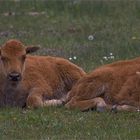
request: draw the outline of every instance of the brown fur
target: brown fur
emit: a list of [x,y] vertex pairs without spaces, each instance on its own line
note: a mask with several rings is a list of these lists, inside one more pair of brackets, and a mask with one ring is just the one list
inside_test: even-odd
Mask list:
[[100,67],[95,70],[89,74],[86,75],[77,82],[69,93],[66,106],[68,108],[78,108],[83,111],[89,109],[94,108],[103,110],[104,108],[109,109],[114,108],[114,104],[116,106],[115,109],[120,110],[130,111],[134,111],[138,110],[139,112],[140,104],[140,73],[137,71],[140,71],[140,57],[135,59],[124,61],[120,61]]
[[[62,104],[64,99],[67,94],[68,91],[70,90],[77,80],[81,78],[85,73],[83,70],[74,64],[62,58],[46,56],[35,56],[27,55],[27,53],[30,53],[35,51],[39,48],[35,47],[25,47],[20,41],[14,40],[8,40],[0,49],[0,55],[1,59],[0,60],[0,106],[18,106],[22,107],[26,105],[26,106],[31,107],[36,107],[52,105],[57,105]],[[21,75],[21,80],[16,81],[12,80],[11,81],[7,78],[13,72]]]

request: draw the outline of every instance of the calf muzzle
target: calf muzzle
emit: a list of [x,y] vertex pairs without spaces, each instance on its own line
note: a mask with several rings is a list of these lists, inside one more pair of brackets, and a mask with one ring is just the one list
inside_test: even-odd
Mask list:
[[9,72],[8,79],[10,81],[15,81],[16,82],[21,80],[21,74],[16,72],[11,72],[10,74]]

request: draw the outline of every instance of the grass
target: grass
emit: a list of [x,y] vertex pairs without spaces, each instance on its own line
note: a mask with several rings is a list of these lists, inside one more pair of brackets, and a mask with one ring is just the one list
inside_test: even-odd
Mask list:
[[132,139],[136,140],[140,138],[140,130],[139,123],[140,119],[139,117],[139,113],[120,113],[116,114],[108,113],[86,112],[80,112],[76,110],[72,111],[73,110],[67,110],[62,107],[57,108],[51,107],[47,109],[44,109],[46,108],[35,110],[29,111],[25,113],[23,113],[23,111],[19,109],[7,109],[9,108],[3,109],[0,113],[0,139],[29,139],[34,140],[43,139],[50,139],[54,140],[61,139],[88,139],[101,140],[105,139],[110,140],[132,140]]
[[[140,46],[139,48],[140,40],[140,0],[131,1],[133,0],[70,0],[39,0],[22,0],[18,1],[14,0],[0,0],[0,44],[11,38],[19,39],[27,44],[36,44],[41,46],[42,48],[38,54],[41,55],[47,55],[60,56],[67,59],[71,58],[71,61],[82,67],[86,71],[88,72],[101,65],[122,59],[128,59],[136,57],[140,55]],[[0,139],[25,139],[34,140],[38,139],[45,140],[69,139],[76,140],[80,139],[109,140],[140,140],[140,113],[122,113],[112,114],[108,112],[107,113],[87,112],[80,112],[76,110],[68,110],[63,107],[59,107],[57,108],[45,108],[29,111],[23,114],[22,110],[15,108],[3,108],[0,112]],[[77,59],[72,59],[75,55]]]

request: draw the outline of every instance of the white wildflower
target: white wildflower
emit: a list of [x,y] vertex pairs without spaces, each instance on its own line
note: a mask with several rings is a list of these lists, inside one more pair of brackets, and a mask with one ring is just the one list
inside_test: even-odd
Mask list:
[[114,58],[113,54],[111,57],[110,55],[110,59],[114,59]]
[[72,60],[71,56],[69,59],[70,60]]
[[132,40],[136,40],[137,39],[134,35],[132,38]]
[[75,56],[73,56],[73,59],[76,60],[78,58]]
[[114,53],[110,53],[110,56],[114,55],[112,54]]
[[88,41],[89,39],[90,41],[94,39],[94,36],[93,35],[89,35],[88,37]]
[[108,60],[108,57],[106,56],[103,57],[104,60]]

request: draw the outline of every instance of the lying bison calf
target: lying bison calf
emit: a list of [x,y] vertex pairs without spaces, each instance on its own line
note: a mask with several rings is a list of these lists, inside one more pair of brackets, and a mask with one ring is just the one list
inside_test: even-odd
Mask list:
[[98,111],[102,111],[105,109],[111,109],[114,111],[120,110],[125,111],[140,111],[140,62],[140,58],[136,58],[136,59],[125,61],[121,61],[106,65],[99,68],[98,68],[92,72],[90,74],[86,75],[77,82],[69,93],[66,106],[68,108],[78,108],[83,111],[85,110],[92,109],[97,109]]
[[46,56],[34,56],[28,55],[26,54],[34,52],[39,49],[37,48],[39,47],[25,47],[20,41],[14,40],[8,40],[0,49],[0,106],[14,106],[25,107],[23,106],[32,107],[37,107],[62,104],[64,99],[68,92],[79,78],[86,74],[83,70],[74,64],[62,58]]

